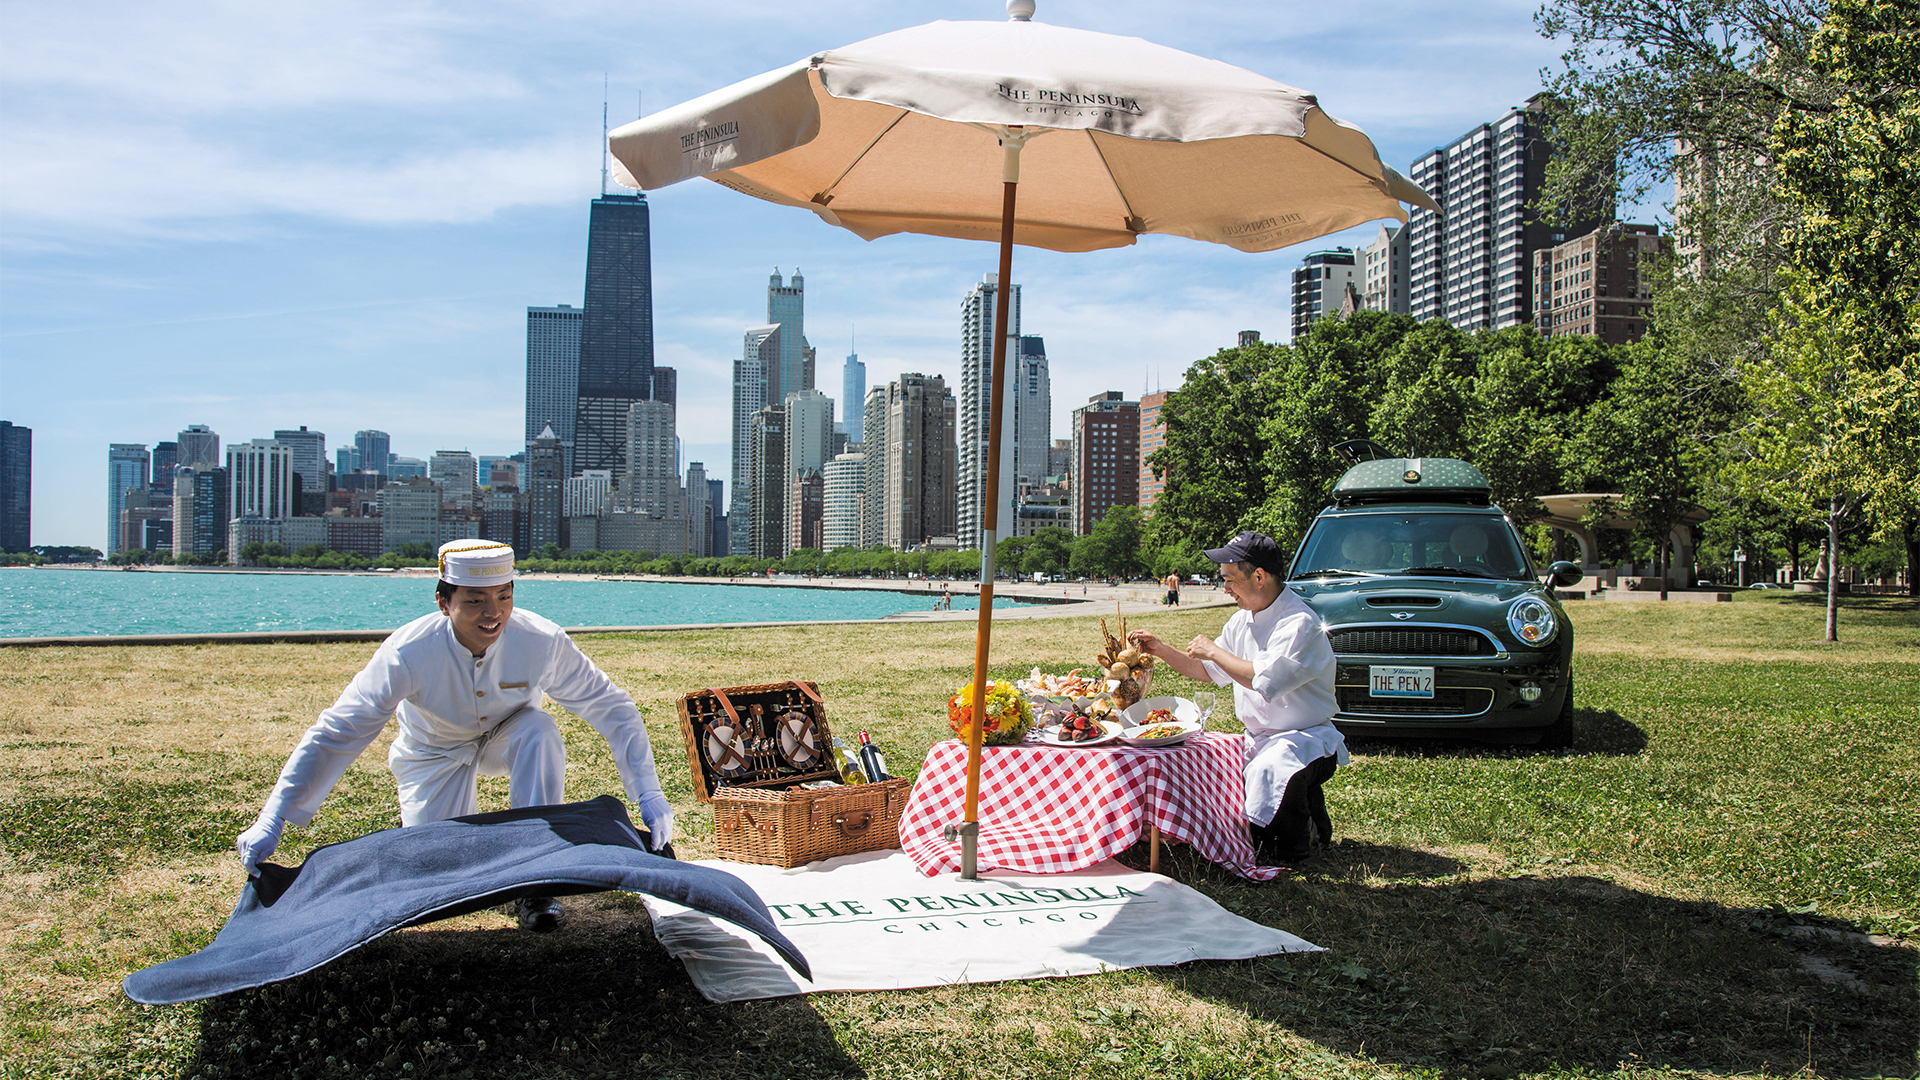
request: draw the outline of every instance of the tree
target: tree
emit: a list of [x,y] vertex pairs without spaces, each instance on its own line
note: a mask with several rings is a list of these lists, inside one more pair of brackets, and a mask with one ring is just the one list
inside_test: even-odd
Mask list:
[[[1920,278],[1920,21],[1912,0],[1834,0],[1809,52],[1814,78],[1840,88],[1830,109],[1782,112],[1770,150],[1779,164],[1782,197],[1797,215],[1785,238],[1791,259],[1775,321],[1778,337],[1770,363],[1749,365],[1745,380],[1756,407],[1753,476],[1790,505],[1818,500],[1828,531],[1829,571],[1837,571],[1841,525],[1861,508],[1891,536],[1920,509]],[[1838,573],[1829,572],[1827,640],[1837,640]]]
[[[1180,388],[1170,393],[1160,412],[1166,431],[1166,445],[1149,456],[1148,464],[1166,484],[1155,506],[1155,522],[1167,539],[1188,538],[1209,543],[1233,534],[1266,499],[1269,477],[1264,461],[1260,426],[1273,407],[1275,387],[1261,378],[1286,352],[1288,347],[1267,342],[1223,350],[1190,366]],[[1075,572],[1082,564],[1076,545]]]
[[1073,537],[1070,531],[1058,526],[1046,526],[1036,530],[1024,552],[1020,570],[1025,573],[1061,574],[1068,570],[1072,555]]
[[[1645,342],[1630,351],[1631,358],[1606,395],[1589,409],[1570,455],[1586,490],[1619,491],[1619,509],[1636,519],[1638,534],[1653,545],[1656,574],[1666,574],[1671,533],[1698,493],[1698,449],[1693,416],[1684,399],[1694,380],[1680,357]],[[1614,507],[1595,508],[1603,516]]]

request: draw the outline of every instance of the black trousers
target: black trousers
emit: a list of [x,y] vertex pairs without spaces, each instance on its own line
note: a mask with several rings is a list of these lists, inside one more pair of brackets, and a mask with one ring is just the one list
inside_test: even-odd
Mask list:
[[1310,857],[1315,831],[1321,844],[1332,840],[1332,828],[1324,797],[1323,784],[1336,772],[1337,762],[1334,756],[1328,755],[1311,762],[1290,778],[1272,821],[1266,825],[1249,823],[1259,861],[1263,865],[1288,865]]

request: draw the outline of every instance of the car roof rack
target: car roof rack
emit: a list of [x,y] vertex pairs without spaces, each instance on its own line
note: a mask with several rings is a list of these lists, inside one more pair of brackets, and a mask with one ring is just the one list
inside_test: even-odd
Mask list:
[[1335,505],[1342,507],[1388,503],[1439,503],[1491,507],[1491,485],[1479,470],[1466,462],[1449,458],[1382,458],[1360,462],[1347,470],[1335,485],[1332,493]]

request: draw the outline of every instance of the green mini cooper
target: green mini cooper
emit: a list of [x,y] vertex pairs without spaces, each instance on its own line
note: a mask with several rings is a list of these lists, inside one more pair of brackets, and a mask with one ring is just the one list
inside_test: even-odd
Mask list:
[[1573,630],[1554,589],[1578,582],[1582,573],[1574,563],[1553,563],[1544,584],[1507,514],[1491,502],[1485,475],[1463,461],[1432,458],[1382,458],[1357,463],[1335,485],[1332,505],[1320,513],[1301,543],[1288,575],[1290,587],[1321,615],[1338,660],[1336,725],[1348,736],[1477,736],[1556,748],[1572,744]]

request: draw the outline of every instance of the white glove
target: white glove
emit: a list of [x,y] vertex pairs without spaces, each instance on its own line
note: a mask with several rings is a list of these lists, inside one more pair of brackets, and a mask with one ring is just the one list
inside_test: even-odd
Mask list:
[[263,812],[253,825],[236,838],[236,847],[244,868],[250,877],[257,876],[258,864],[270,857],[276,850],[286,823],[278,816]]
[[641,802],[640,811],[650,833],[653,850],[658,851],[671,842],[674,835],[674,817],[664,794],[657,792],[644,797]]

